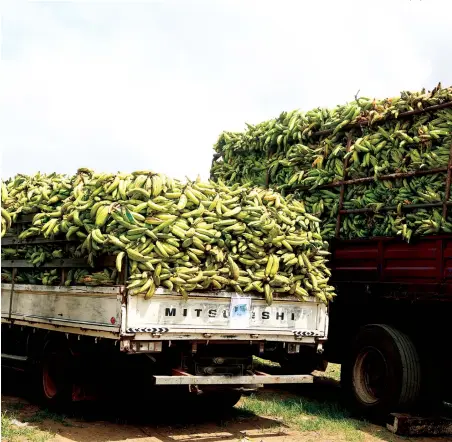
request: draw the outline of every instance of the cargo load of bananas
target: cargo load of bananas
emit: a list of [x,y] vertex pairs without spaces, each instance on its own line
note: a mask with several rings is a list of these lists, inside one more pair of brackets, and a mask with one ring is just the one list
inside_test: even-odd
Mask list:
[[[80,251],[76,244],[72,243],[67,243],[63,249],[61,246],[47,244],[43,245],[19,244],[16,246],[4,246],[1,250],[1,258],[3,263],[9,260],[25,260],[37,268],[31,271],[27,268],[19,270],[15,279],[15,283],[32,284],[55,285],[62,285],[62,283],[67,286],[74,285],[113,285],[117,278],[117,269],[105,269],[94,273],[86,269],[71,269],[67,272],[63,283],[61,269],[38,269],[41,265],[50,261],[65,258],[77,258],[81,257]],[[8,283],[12,282],[12,273],[9,269],[2,268],[1,277],[1,281]]]
[[[73,269],[69,270],[64,282],[64,286],[79,285],[104,286],[116,284],[117,271],[115,268],[111,269],[107,268],[102,271],[92,273],[86,269]],[[28,269],[24,271],[18,271],[14,279],[15,283],[22,284],[62,285],[61,274],[61,270],[57,269],[36,269],[31,271]],[[1,275],[1,282],[7,283],[11,283],[13,279],[12,270],[2,268]]]
[[[452,145],[452,87],[443,88],[439,84],[432,92],[404,92],[398,97],[378,101],[366,98],[357,98],[350,103],[331,110],[318,108],[305,113],[296,111],[282,113],[279,117],[256,125],[248,125],[245,132],[223,132],[214,147],[216,152],[211,170],[211,178],[228,184],[245,183],[273,188],[284,195],[293,194],[305,202],[308,211],[321,218],[321,233],[325,240],[334,236],[339,206],[340,185],[324,187],[345,180],[368,178],[365,183],[350,183],[345,188],[343,209],[373,209],[365,214],[350,214],[343,217],[340,232],[342,238],[400,235],[408,240],[413,235],[452,232],[452,218],[443,219],[441,207],[418,210],[404,210],[406,205],[443,203],[446,193],[446,170]],[[438,173],[388,179],[384,175],[439,169]],[[412,116],[402,114],[416,111]]]
[[[295,296],[302,300],[313,296],[325,303],[333,298],[334,292],[328,281],[330,273],[327,267],[328,245],[322,240],[318,218],[309,213],[302,202],[290,196],[286,198],[270,190],[239,185],[227,186],[221,182],[182,182],[146,170],[127,174],[103,174],[80,168],[75,176],[37,174],[33,176],[18,175],[2,184],[2,236],[10,235],[21,215],[33,214],[32,223],[17,235],[23,241],[38,236],[71,240],[64,249],[52,246],[39,246],[25,243],[15,247],[4,247],[3,259],[15,257],[29,260],[37,267],[36,271],[20,275],[23,281],[40,281],[51,284],[57,281],[55,271],[39,272],[39,266],[48,260],[64,257],[84,257],[94,268],[96,257],[104,254],[116,256],[116,269],[102,272],[72,271],[64,284],[112,282],[128,261],[128,288],[130,294],[151,298],[159,286],[175,291],[186,297],[193,291],[227,290],[242,293],[259,293],[271,304],[273,297]],[[2,270],[2,281],[12,280],[12,274]]]

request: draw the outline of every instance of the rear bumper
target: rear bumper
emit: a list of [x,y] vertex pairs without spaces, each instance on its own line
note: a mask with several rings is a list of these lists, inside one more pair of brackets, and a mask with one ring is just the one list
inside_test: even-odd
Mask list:
[[154,376],[155,385],[224,385],[235,386],[248,385],[259,386],[271,384],[290,384],[313,383],[313,375],[270,375],[262,374],[260,375],[238,376],[198,376],[194,375],[172,376]]
[[239,342],[259,344],[261,342],[270,342],[291,343],[303,345],[315,345],[320,343],[324,343],[327,339],[324,333],[319,331],[309,331],[309,332],[293,330],[289,331],[235,330],[217,330],[207,329],[205,330],[179,330],[148,332],[136,332],[132,334],[125,334],[121,335],[120,346],[121,351],[129,353],[145,353],[149,343],[160,341],[188,341],[200,343],[204,342],[217,343]]

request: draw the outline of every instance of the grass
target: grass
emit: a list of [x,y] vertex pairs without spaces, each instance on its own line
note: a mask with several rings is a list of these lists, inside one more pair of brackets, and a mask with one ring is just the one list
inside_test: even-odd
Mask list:
[[38,411],[32,416],[28,419],[28,422],[33,423],[42,423],[46,420],[50,420],[60,424],[64,426],[69,427],[73,425],[65,419],[67,418],[63,415],[57,414],[44,409]]
[[36,428],[35,425],[44,423],[44,421],[51,421],[56,422],[65,426],[71,426],[64,416],[59,414],[53,413],[45,409],[36,411],[30,416],[25,417],[22,413],[28,404],[21,402],[15,402],[4,405],[1,417],[1,439],[8,442],[20,442],[24,441],[37,442],[44,442],[54,437],[53,433]]
[[339,405],[329,402],[325,403],[298,397],[286,397],[271,393],[263,393],[245,398],[240,405],[240,410],[256,414],[256,415],[277,418],[285,425],[302,432],[317,432],[322,431],[322,433],[339,435],[344,439],[348,441],[359,441],[363,439],[363,435],[360,431],[366,424],[351,418],[346,411],[342,409]]
[[31,426],[18,426],[15,420],[15,415],[7,411],[1,413],[1,440],[7,442],[20,442],[24,441],[35,442],[44,442],[55,436],[48,431],[42,431]]
[[341,373],[339,364],[333,364],[329,363],[327,369],[323,372],[314,372],[317,378],[324,379],[332,379],[338,382],[340,381],[340,373]]
[[[364,440],[364,432],[360,431],[368,424],[352,418],[348,412],[337,402],[334,391],[328,390],[334,396],[325,399],[313,398],[314,394],[292,394],[285,391],[278,392],[274,391],[260,392],[244,398],[238,407],[240,411],[270,418],[277,419],[284,426],[303,432],[313,432],[336,437],[348,441],[359,441]],[[340,365],[334,364],[329,364],[325,372],[313,372],[319,381],[333,381],[333,385],[340,381]],[[277,373],[280,364],[258,358],[253,363],[264,371]]]
[[25,403],[19,402],[13,402],[15,403],[8,404],[7,407],[8,411],[12,412],[15,411],[20,411],[24,409],[26,405]]

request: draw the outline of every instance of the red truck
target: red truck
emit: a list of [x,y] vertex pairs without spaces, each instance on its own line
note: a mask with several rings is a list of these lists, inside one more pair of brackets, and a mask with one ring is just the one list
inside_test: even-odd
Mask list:
[[409,244],[397,238],[380,238],[364,240],[332,240],[331,245],[331,266],[333,283],[337,289],[338,296],[330,307],[329,335],[324,356],[329,361],[342,364],[341,382],[348,399],[360,411],[380,414],[400,410],[407,410],[420,402],[432,404],[451,401],[452,395],[452,330],[450,322],[452,318],[452,236],[435,236],[413,239]]

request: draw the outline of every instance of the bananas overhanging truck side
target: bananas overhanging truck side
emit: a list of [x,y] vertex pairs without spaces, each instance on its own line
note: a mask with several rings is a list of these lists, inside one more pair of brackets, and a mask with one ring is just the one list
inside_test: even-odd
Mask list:
[[[290,362],[294,355],[304,355],[303,359],[320,362],[328,330],[328,311],[325,305],[312,297],[305,303],[292,296],[276,300],[269,307],[262,296],[241,297],[235,293],[217,292],[192,293],[186,302],[180,295],[159,288],[151,300],[129,295],[124,284],[113,286],[49,286],[11,283],[1,285],[2,364],[28,373],[40,399],[49,405],[98,397],[107,386],[106,380],[130,374],[140,380],[140,390],[146,382],[156,386],[184,389],[205,398],[214,406],[233,406],[242,394],[269,384],[298,383],[312,383],[311,367],[305,373],[274,376],[253,368],[253,356],[272,354],[275,359]],[[71,259],[56,259],[43,265],[61,271],[62,281],[69,269],[86,266],[83,260]],[[15,270],[33,266],[26,261],[4,261],[1,266]],[[15,237],[4,237],[1,243],[9,247],[19,246],[21,242]],[[98,261],[99,268],[114,265],[114,257],[105,257],[104,262]],[[26,243],[51,243],[50,239],[34,238]],[[124,273],[122,282],[128,278]]]

